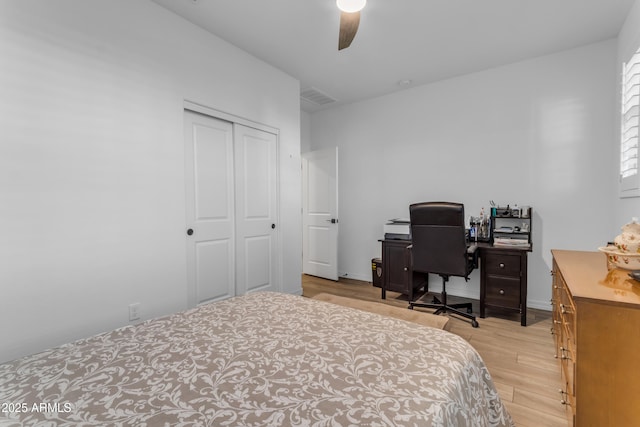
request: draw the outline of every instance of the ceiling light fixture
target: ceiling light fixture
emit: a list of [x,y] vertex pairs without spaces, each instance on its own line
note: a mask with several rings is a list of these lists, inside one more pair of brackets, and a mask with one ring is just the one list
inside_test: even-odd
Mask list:
[[342,11],[348,13],[353,13],[358,12],[364,8],[366,4],[366,0],[336,0],[337,7]]

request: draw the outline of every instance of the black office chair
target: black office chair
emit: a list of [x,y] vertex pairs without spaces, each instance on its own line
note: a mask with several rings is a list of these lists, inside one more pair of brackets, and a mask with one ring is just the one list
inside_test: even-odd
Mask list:
[[[450,276],[458,276],[463,277],[468,281],[470,272],[477,267],[477,246],[468,244],[465,233],[464,210],[464,205],[459,203],[439,202],[428,202],[410,205],[410,216],[412,243],[410,249],[412,271],[437,274],[443,278],[441,300],[434,298],[434,303],[410,302],[409,309],[416,307],[436,308],[435,314],[450,312],[469,319],[473,327],[480,326],[472,313],[472,303],[452,304],[447,304],[446,284]],[[410,272],[409,277],[411,282],[414,272]],[[466,312],[459,310],[459,308],[467,308]]]

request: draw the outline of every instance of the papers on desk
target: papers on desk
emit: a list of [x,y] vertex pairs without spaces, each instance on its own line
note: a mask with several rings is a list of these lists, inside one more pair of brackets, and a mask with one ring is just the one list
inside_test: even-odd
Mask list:
[[410,219],[408,218],[394,218],[396,219],[391,219],[390,218],[389,223],[396,224],[410,224]]
[[525,248],[530,248],[530,244],[526,238],[508,237],[495,237],[493,245],[496,246],[510,247]]
[[514,232],[513,227],[507,226],[504,226],[494,229],[494,232],[505,233],[512,233]]

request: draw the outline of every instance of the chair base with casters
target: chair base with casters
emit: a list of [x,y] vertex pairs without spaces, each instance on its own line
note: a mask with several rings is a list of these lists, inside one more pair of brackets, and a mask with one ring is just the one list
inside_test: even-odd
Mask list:
[[[440,275],[443,280],[443,287],[441,295],[442,301],[435,297],[433,303],[427,303],[411,301],[408,308],[413,309],[414,307],[435,308],[436,310],[433,314],[438,315],[438,314],[450,312],[457,315],[471,320],[471,325],[475,328],[479,327],[479,323],[477,322],[476,317],[472,314],[472,303],[465,303],[447,304],[446,282],[449,280],[449,276],[445,275]],[[461,308],[466,308],[466,312],[459,310]]]

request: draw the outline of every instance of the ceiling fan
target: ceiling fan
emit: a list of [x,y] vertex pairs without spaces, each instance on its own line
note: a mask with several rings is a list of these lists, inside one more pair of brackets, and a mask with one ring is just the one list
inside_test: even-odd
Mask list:
[[366,0],[336,0],[337,7],[341,10],[340,21],[339,40],[338,51],[349,47],[355,36],[360,22],[360,12],[366,4]]

